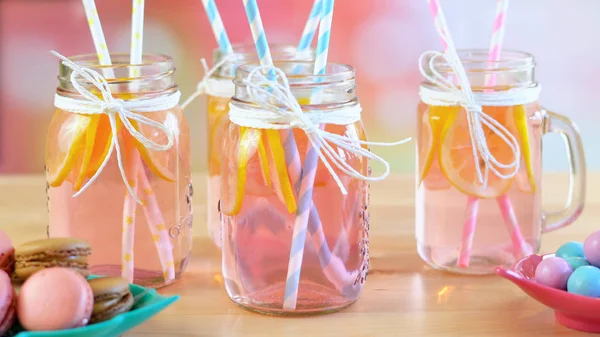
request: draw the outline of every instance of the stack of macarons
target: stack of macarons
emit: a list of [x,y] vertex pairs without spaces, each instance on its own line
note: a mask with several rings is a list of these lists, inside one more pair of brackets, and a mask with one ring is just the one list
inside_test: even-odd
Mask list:
[[31,331],[51,331],[75,328],[108,320],[131,309],[134,303],[134,298],[125,279],[118,277],[87,279],[90,273],[87,258],[91,253],[91,248],[86,241],[73,238],[57,238],[32,241],[14,249],[9,237],[0,230],[0,337],[15,329],[23,329]]

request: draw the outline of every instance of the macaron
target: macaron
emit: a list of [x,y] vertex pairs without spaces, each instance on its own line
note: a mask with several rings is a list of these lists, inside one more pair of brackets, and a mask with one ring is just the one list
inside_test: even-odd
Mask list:
[[18,298],[17,310],[19,322],[26,330],[35,331],[58,330],[77,328],[88,324],[93,310],[93,294],[90,286],[87,281],[80,273],[68,268],[53,267],[42,270],[34,274],[25,281],[21,288]]
[[132,293],[130,291],[128,281],[120,277],[104,277],[102,278],[96,278],[88,281],[94,295],[94,305],[91,318],[90,323],[96,323],[108,320],[120,314],[128,311],[132,308],[134,301]]
[[6,272],[9,276],[12,275],[14,268],[14,254],[15,250],[14,250],[12,242],[8,235],[3,231],[0,230],[0,269]]
[[20,280],[25,280],[33,274],[43,269],[55,267],[61,267],[73,269],[86,278],[90,274],[87,257],[91,254],[91,248],[88,242],[84,240],[75,238],[51,238],[28,242],[18,247],[15,252],[15,274]]
[[0,336],[5,336],[6,334],[14,324],[16,316],[16,311],[17,297],[12,287],[11,283],[11,279],[6,272],[0,270]]

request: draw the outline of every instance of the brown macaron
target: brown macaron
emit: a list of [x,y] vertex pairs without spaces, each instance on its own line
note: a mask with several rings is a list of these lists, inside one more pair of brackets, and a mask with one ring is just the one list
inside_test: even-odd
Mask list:
[[89,280],[89,283],[94,295],[94,306],[91,318],[90,323],[96,323],[108,320],[122,313],[127,312],[133,307],[134,301],[133,295],[130,291],[128,281],[120,277],[103,277]]
[[70,268],[87,278],[90,273],[87,258],[91,253],[91,248],[88,242],[84,240],[75,238],[52,238],[28,242],[17,248],[15,252],[15,273],[18,278],[23,281],[36,272],[46,268],[57,267]]

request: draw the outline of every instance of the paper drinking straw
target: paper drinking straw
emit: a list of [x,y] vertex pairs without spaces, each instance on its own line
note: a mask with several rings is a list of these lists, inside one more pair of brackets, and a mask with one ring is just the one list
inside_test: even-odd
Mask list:
[[[522,255],[530,255],[530,250],[521,233],[519,225],[512,205],[507,195],[502,195],[496,199],[513,245],[513,252],[516,259]],[[469,197],[467,203],[466,211],[467,219],[463,227],[463,239],[459,253],[458,266],[464,268],[468,267],[471,253],[472,242],[473,240],[479,205],[479,198]],[[509,0],[498,0],[497,6],[497,10],[494,22],[491,41],[488,56],[488,62],[496,62],[500,60],[501,52],[506,24],[506,16]],[[492,87],[496,85],[496,73],[486,75],[485,83],[486,87]]]
[[[133,171],[133,175],[138,177],[141,181],[145,183],[143,187],[144,192],[148,197],[148,201],[144,208],[144,212],[150,231],[153,235],[153,239],[158,234],[155,227],[162,224],[162,228],[166,226],[159,207],[143,167],[139,153],[138,153],[133,164],[137,168]],[[130,64],[135,65],[142,64],[143,48],[144,5],[144,0],[133,0],[132,7],[132,21],[130,53]],[[169,270],[170,265],[172,270],[174,265],[172,249],[165,249],[164,240],[153,240],[155,244],[161,265],[163,274],[166,282],[170,281],[174,279],[174,271]],[[132,67],[130,71],[130,76],[135,77],[140,76],[139,68]],[[131,194],[125,194],[125,203],[135,202]],[[175,197],[179,198],[178,192]],[[129,210],[124,208],[124,212]]]
[[228,36],[225,29],[220,15],[214,0],[202,0],[203,5],[211,26],[213,33],[218,44],[219,48],[223,53],[228,54],[233,53],[233,49]]
[[138,174],[140,187],[143,193],[142,208],[148,223],[152,238],[156,245],[159,259],[165,281],[172,281],[175,277],[174,262],[172,250],[173,248],[169,236],[165,221],[159,207],[158,202],[145,173],[143,166],[138,166]]
[[[243,0],[251,30],[261,65],[266,66],[273,66],[273,65],[257,5],[255,0]],[[345,275],[339,271],[345,270],[343,263],[337,257],[332,256],[326,244],[322,245],[323,240],[312,240],[319,256],[322,266],[329,266],[325,273],[329,280],[341,291],[343,284],[347,284],[347,281],[336,281],[341,277],[338,275]],[[294,182],[299,181],[301,171],[300,158],[294,137],[292,132],[288,130],[290,136],[286,138],[283,145],[285,149],[286,163],[287,163],[291,182],[295,186]],[[315,232],[324,237],[322,226],[320,222],[314,206],[312,213],[317,215],[310,218],[311,224],[316,228]],[[317,219],[313,222],[312,223],[312,219]],[[349,275],[348,278],[354,275]]]
[[310,13],[297,48],[297,55],[301,56],[305,54],[309,50],[315,35],[320,22],[321,14],[322,0],[314,0],[313,6]]
[[[309,142],[307,147],[298,200],[298,205],[292,238],[284,298],[283,308],[289,310],[294,310],[296,307],[300,277],[307,228],[312,202],[312,194],[314,186],[314,181],[317,169],[319,159],[318,154],[318,148]],[[322,11],[319,29],[319,33],[314,71],[315,74],[320,75],[325,74],[329,47],[330,33],[333,16],[334,0],[324,0],[322,6]]]
[[[110,56],[103,32],[101,24],[94,0],[82,0],[85,12],[95,48],[100,65],[112,65]],[[103,73],[106,78],[115,78],[114,71],[111,69],[103,69]]]
[[[137,204],[126,188],[125,189],[125,197],[123,209],[123,222],[122,245],[122,253],[121,276],[129,282],[127,283],[133,283],[134,279],[134,241],[136,209]],[[126,177],[136,177],[140,161],[139,154],[133,146],[132,149],[128,156],[132,162],[126,167]],[[132,189],[137,195],[138,183],[136,178],[130,178],[129,183]]]

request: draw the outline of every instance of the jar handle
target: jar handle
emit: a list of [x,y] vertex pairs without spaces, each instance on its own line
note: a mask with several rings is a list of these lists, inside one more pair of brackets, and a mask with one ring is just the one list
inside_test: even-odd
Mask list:
[[545,233],[559,229],[568,225],[575,221],[583,211],[585,199],[586,185],[586,163],[582,140],[577,126],[572,120],[565,116],[550,111],[546,111],[547,120],[546,121],[545,133],[557,133],[561,135],[566,146],[569,165],[569,191],[565,205],[562,210],[551,212],[542,211],[542,232]]

